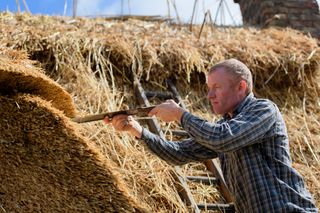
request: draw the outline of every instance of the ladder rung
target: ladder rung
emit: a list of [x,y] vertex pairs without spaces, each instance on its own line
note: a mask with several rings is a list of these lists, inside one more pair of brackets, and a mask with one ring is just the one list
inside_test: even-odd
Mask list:
[[218,179],[214,177],[200,176],[187,176],[187,179],[193,182],[202,183],[208,185],[217,184],[219,180]]
[[219,210],[223,212],[235,212],[234,205],[232,204],[197,204],[198,208],[201,210]]
[[172,99],[173,97],[173,95],[169,93],[160,92],[150,91],[146,91],[145,93],[148,98],[155,98],[168,99]]
[[173,135],[182,136],[189,136],[189,135],[186,131],[182,130],[171,130],[171,131]]

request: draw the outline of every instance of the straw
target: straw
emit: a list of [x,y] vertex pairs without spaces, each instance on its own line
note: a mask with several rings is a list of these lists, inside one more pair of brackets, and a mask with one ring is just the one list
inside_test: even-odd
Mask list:
[[[173,77],[177,79],[177,86],[190,111],[213,122],[219,118],[211,114],[210,106],[206,101],[205,74],[212,65],[221,60],[233,57],[243,61],[253,71],[255,96],[271,99],[277,104],[284,115],[288,130],[292,159],[297,170],[305,177],[308,188],[314,196],[318,207],[320,204],[319,171],[320,138],[319,125],[320,118],[319,81],[319,69],[320,53],[317,41],[295,30],[272,28],[265,29],[245,28],[215,28],[210,25],[204,25],[199,39],[200,26],[193,25],[191,33],[186,25],[174,25],[164,22],[130,19],[126,21],[82,18],[71,20],[65,17],[31,16],[26,14],[16,15],[8,13],[0,13],[0,45],[8,48],[27,51],[31,59],[35,59],[45,72],[70,93],[80,114],[97,113],[122,109],[127,109],[136,105],[132,89],[132,74],[136,75],[147,89],[164,91],[166,79]],[[129,193],[155,212],[185,212],[186,208],[176,192],[171,174],[172,168],[145,149],[141,142],[125,133],[117,133],[110,127],[100,122],[83,125],[80,131],[94,143],[105,158],[115,163]],[[210,196],[212,202],[220,199],[218,195],[204,195],[198,198],[202,201]],[[195,196],[201,195],[206,190],[200,187],[193,187]],[[192,167],[192,172],[197,173],[196,167]],[[185,168],[185,174],[191,171]],[[177,127],[175,123],[170,127]],[[166,124],[162,124],[165,130]]]

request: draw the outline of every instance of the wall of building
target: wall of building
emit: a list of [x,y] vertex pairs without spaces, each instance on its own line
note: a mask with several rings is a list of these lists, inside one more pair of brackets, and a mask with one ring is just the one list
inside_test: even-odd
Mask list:
[[320,39],[320,17],[319,6],[316,0],[250,0],[234,0],[235,4],[239,2],[243,18],[243,22],[245,25],[262,26],[274,26],[287,27],[287,26],[309,33],[313,36]]

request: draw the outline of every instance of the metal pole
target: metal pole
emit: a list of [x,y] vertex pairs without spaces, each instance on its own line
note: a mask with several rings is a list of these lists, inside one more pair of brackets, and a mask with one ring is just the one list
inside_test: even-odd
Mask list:
[[19,15],[21,11],[20,10],[20,5],[19,0],[16,0],[16,2]]
[[64,9],[63,16],[66,16],[67,8],[67,0],[64,0]]
[[195,0],[194,3],[193,10],[190,23],[190,27],[189,28],[192,33],[192,26],[194,17],[197,4],[198,0]]
[[78,0],[73,0],[73,17],[74,19],[77,15],[77,8]]
[[26,0],[22,0],[23,3],[26,11],[27,13],[31,14],[31,13],[26,2]]

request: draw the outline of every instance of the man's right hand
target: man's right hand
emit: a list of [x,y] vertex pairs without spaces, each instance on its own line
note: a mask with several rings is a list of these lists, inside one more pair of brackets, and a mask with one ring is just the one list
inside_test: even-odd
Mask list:
[[142,132],[142,127],[133,117],[128,115],[121,114],[115,116],[111,119],[108,117],[104,118],[104,122],[107,124],[111,124],[115,129],[117,131],[127,131],[131,134],[138,138],[141,138]]

